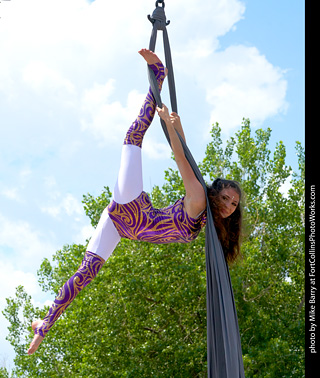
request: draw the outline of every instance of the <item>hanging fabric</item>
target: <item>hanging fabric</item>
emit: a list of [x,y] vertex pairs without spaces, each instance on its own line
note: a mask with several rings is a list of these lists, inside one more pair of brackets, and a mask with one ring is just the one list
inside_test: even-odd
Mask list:
[[[244,371],[240,338],[237,315],[229,271],[219,239],[216,232],[210,207],[211,206],[207,206],[206,242],[205,245],[207,290],[207,366],[208,378],[245,378]],[[155,48],[158,30],[163,31],[163,40],[166,66],[168,70],[168,81],[171,105],[172,111],[178,113],[174,78],[170,46],[166,26],[170,24],[166,20],[164,9],[165,5],[163,0],[160,0],[156,2],[156,8],[151,17],[149,14],[148,18],[153,25],[150,41],[149,49],[154,52]],[[194,159],[183,139],[177,132],[185,153],[185,155],[197,178],[202,185],[206,193],[206,184]],[[149,66],[148,73],[150,85],[157,104],[161,109],[162,105],[160,94],[155,76]],[[160,119],[163,130],[170,145],[170,140],[165,123],[162,119]],[[207,198],[207,204],[209,204],[208,197]]]

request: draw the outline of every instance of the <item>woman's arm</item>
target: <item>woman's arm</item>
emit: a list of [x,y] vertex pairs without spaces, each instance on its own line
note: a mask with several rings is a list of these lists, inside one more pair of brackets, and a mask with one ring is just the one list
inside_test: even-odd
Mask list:
[[196,177],[190,165],[185,156],[182,144],[181,143],[176,131],[177,131],[185,141],[185,137],[180,119],[177,113],[173,113],[169,114],[167,107],[164,104],[162,109],[157,107],[158,114],[163,119],[166,124],[171,143],[171,147],[180,173],[186,190],[185,203],[186,210],[189,216],[195,218],[206,208],[206,199],[204,190],[201,184]]

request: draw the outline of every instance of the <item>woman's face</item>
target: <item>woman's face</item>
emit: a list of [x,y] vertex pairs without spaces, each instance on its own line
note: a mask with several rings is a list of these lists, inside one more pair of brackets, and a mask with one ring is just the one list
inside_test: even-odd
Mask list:
[[239,203],[240,199],[240,197],[238,193],[234,188],[230,187],[228,188],[224,188],[219,194],[220,199],[222,206],[220,213],[222,217],[222,218],[226,218],[230,216],[236,209]]

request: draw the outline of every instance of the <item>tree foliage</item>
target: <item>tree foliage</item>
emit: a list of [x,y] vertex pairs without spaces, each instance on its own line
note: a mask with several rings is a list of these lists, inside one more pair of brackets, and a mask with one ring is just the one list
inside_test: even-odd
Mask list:
[[9,374],[6,368],[4,367],[0,367],[0,378],[9,378]]
[[[123,240],[92,283],[82,291],[45,338],[38,351],[31,357],[25,353],[33,336],[30,329],[32,319],[44,316],[48,309],[33,308],[30,297],[21,286],[17,288],[16,297],[7,299],[8,304],[4,314],[11,324],[8,339],[15,349],[16,355],[13,375],[19,377],[182,377],[206,377],[206,285],[204,243],[204,231],[190,244],[157,245]],[[207,180],[222,177],[239,180],[245,193],[244,212],[245,224],[242,248],[242,259],[231,267],[231,275],[238,314],[246,378],[304,377],[304,152],[300,144],[296,146],[299,168],[297,173],[285,164],[286,151],[282,141],[277,144],[272,154],[269,148],[271,130],[256,130],[253,136],[249,120],[245,119],[240,130],[223,145],[219,126],[214,124],[203,161],[199,166]],[[39,270],[39,282],[44,291],[55,293],[78,267],[85,251],[85,246],[72,244],[65,246],[55,254],[52,266],[45,258]],[[154,187],[150,195],[156,208],[165,206],[183,194],[183,183],[177,172],[171,169],[166,172],[164,187]],[[101,213],[110,200],[110,190],[106,187],[100,196],[95,198],[89,194],[84,197],[84,208],[93,225],[97,224]],[[290,188],[285,194],[279,189],[290,179]]]

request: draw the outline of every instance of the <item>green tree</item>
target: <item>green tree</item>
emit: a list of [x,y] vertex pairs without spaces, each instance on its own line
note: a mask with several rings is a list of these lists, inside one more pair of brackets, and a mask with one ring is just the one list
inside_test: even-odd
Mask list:
[[[33,308],[30,297],[21,286],[17,288],[16,297],[7,299],[8,304],[4,314],[11,324],[8,338],[16,352],[14,374],[18,377],[150,377],[206,377],[206,285],[204,245],[205,241],[203,230],[197,239],[189,244],[154,245],[148,243],[123,240],[92,283],[82,291],[46,337],[37,352],[31,357],[26,355],[26,350],[33,336],[30,330],[31,319],[44,316],[48,309]],[[283,143],[279,142],[272,153],[268,148],[271,131],[258,129],[252,136],[250,122],[246,118],[238,132],[223,145],[219,125],[214,125],[211,132],[212,140],[208,145],[200,169],[209,182],[217,176],[236,179],[241,183],[245,193],[244,214],[246,224],[242,247],[243,258],[230,268],[238,314],[246,377],[298,377],[304,377],[304,225],[303,220],[304,198],[304,151],[297,142],[299,169],[297,173],[285,164],[286,151]],[[56,294],[59,288],[79,266],[85,250],[85,245],[66,245],[55,254],[53,266],[45,259],[39,269],[39,282],[44,290]],[[176,170],[166,171],[164,187],[154,187],[151,196],[155,207],[162,207],[183,195],[183,183]],[[89,194],[84,197],[84,206],[93,226],[97,224],[100,214],[110,200],[110,190],[106,187],[100,196],[95,198]],[[284,195],[279,189],[289,178],[291,182],[290,190]]]
[[9,378],[9,374],[6,368],[4,367],[0,367],[0,378]]

